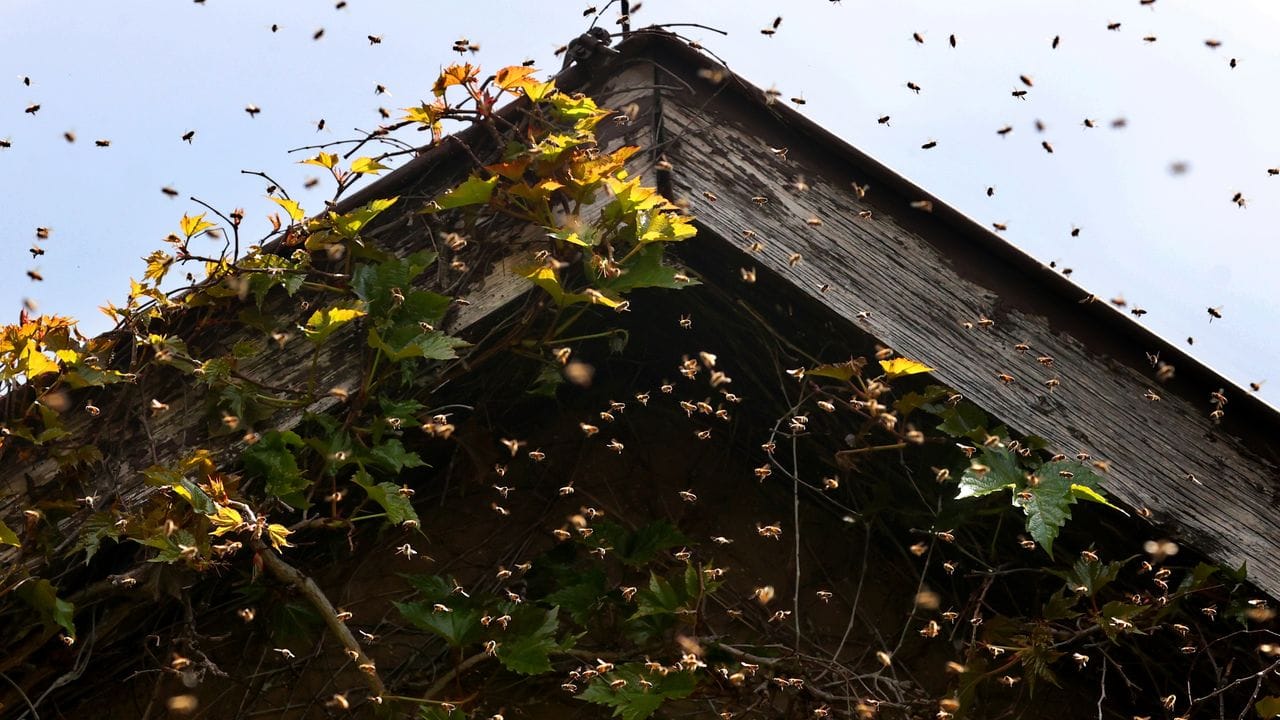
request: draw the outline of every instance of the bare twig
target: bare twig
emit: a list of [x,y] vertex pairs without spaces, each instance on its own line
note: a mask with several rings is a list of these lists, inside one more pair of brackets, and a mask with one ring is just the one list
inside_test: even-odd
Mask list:
[[373,661],[365,653],[345,623],[338,619],[337,613],[325,594],[311,578],[285,561],[259,538],[253,540],[255,550],[268,570],[278,579],[295,587],[318,612],[333,636],[340,642],[347,654],[357,665],[367,685],[377,698],[385,695],[386,689]]

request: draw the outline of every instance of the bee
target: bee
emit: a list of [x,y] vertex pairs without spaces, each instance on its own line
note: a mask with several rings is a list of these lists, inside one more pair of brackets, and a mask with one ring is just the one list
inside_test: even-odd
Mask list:
[[1236,192],[1232,197],[1232,201],[1239,207],[1244,208],[1247,206],[1247,200],[1241,192]]
[[259,107],[253,104],[248,104],[244,109],[246,113],[248,113],[251,118],[255,117],[261,111]]
[[29,251],[32,255],[33,259],[46,253],[44,250],[38,246],[33,244]]
[[922,34],[918,32],[916,32],[911,35],[917,44],[924,44],[925,40]]
[[998,232],[1002,232],[1007,230],[1007,225],[1004,223],[993,222],[992,225],[994,229]]
[[[1222,319],[1221,306],[1217,307],[1211,307],[1207,308],[1207,312],[1210,316],[1210,323],[1214,319]],[[1188,338],[1188,343],[1191,344],[1192,342],[1191,338]]]
[[906,87],[917,94],[921,93],[921,87],[917,84],[911,81],[906,82]]
[[1255,392],[1259,392],[1262,386],[1265,381],[1255,381],[1249,383],[1249,387],[1251,391]]
[[925,212],[933,212],[933,203],[929,200],[918,200],[910,203],[910,206],[915,209]]
[[1031,77],[1024,74],[1019,76],[1019,80],[1028,87],[1033,87],[1033,81]]
[[918,632],[921,636],[927,639],[931,639],[938,636],[940,632],[940,626],[935,620],[931,620]]
[[1230,59],[1228,64],[1231,69],[1235,69],[1237,66],[1237,59],[1233,57],[1233,58]]
[[8,149],[12,147],[11,140],[7,139],[0,139],[0,149]]
[[1268,168],[1266,173],[1270,176],[1280,176],[1280,167],[1275,168]]
[[740,268],[741,277],[743,281],[749,284],[756,282],[757,276],[757,272],[755,268]]
[[1025,99],[1025,96],[1029,93],[1025,90],[1016,89],[1011,92],[1011,96],[1017,98],[1021,99]]
[[949,37],[949,43],[952,48],[957,48],[957,38],[955,34],[951,34]]
[[888,127],[891,116],[887,115],[878,118],[877,120],[878,124],[887,125]]
[[1107,24],[1107,30],[1112,31],[1119,31],[1121,27],[1121,22],[1113,22]]
[[930,140],[925,143],[921,145],[921,149],[927,150],[933,148],[937,146],[937,142],[934,140]]
[[1047,153],[1053,154],[1054,150],[1051,144],[1047,141],[1042,141],[1041,145]]
[[795,97],[790,98],[791,102],[797,105],[806,105],[806,100],[801,96]]
[[110,140],[104,139],[100,139],[95,141],[95,146],[100,147],[109,147],[111,143]]
[[1216,39],[1207,39],[1203,42],[1206,46],[1212,49],[1215,49],[1221,46],[1222,42]]
[[33,281],[40,282],[44,280],[43,276],[39,272],[35,270],[28,270],[26,273],[29,278]]
[[1111,120],[1111,127],[1114,129],[1121,129],[1127,126],[1127,119],[1122,117]]
[[986,190],[987,197],[991,197],[995,195],[995,190],[993,186],[988,186]]
[[1153,35],[1143,36],[1143,41],[1147,43],[1154,43],[1157,41],[1157,37]]
[[757,532],[761,537],[780,540],[782,533],[782,529],[780,524],[763,525],[757,524]]
[[1012,126],[1006,125],[996,131],[998,135],[1003,136],[1001,137],[1008,135],[1013,130]]
[[869,189],[869,184],[865,185],[860,185],[855,182],[851,182],[852,186],[854,190],[855,194],[858,199],[864,199]]
[[35,115],[41,108],[41,104],[30,104],[24,111],[25,113]]
[[161,189],[162,193],[168,197],[173,198],[179,195],[179,192],[175,189],[171,187],[166,186]]
[[606,447],[615,452],[620,454],[624,450],[624,445],[616,439],[612,439],[606,446]]
[[756,600],[763,605],[766,605],[771,602],[775,595],[775,589],[771,586],[767,585],[760,587],[756,587],[753,591],[751,598]]
[[385,85],[380,84],[376,84],[375,87],[375,92],[374,90],[375,95],[387,94],[387,89]]
[[313,40],[318,41],[323,37],[325,32],[324,28],[318,28],[313,34]]

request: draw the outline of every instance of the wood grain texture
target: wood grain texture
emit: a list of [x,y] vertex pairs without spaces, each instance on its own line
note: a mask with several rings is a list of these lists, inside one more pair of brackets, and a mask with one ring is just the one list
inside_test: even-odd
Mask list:
[[[1112,463],[1107,488],[1124,506],[1151,509],[1153,521],[1219,562],[1235,567],[1247,561],[1251,579],[1269,595],[1280,595],[1280,477],[1264,441],[1249,443],[1209,420],[1208,394],[1224,384],[1167,390],[1153,378],[1144,353],[1155,349],[1140,332],[1128,348],[1094,318],[1098,310],[1068,299],[968,237],[974,230],[951,221],[958,213],[927,213],[910,207],[914,200],[937,200],[901,181],[888,182],[883,167],[850,163],[847,155],[796,130],[785,112],[775,112],[751,96],[752,88],[724,91],[703,81],[696,93],[665,92],[662,116],[676,195],[689,200],[703,230],[698,243],[725,242],[738,251],[705,251],[699,256],[734,268],[754,266],[781,276],[810,299],[843,319],[849,331],[864,332],[902,353],[938,368],[935,376],[1022,434],[1042,436],[1063,453],[1083,452]],[[850,182],[872,183],[864,200],[857,197]],[[1148,389],[1161,394],[1160,402],[1143,398]],[[764,244],[758,255],[749,251],[753,240]],[[1052,356],[1051,367],[1039,363],[1036,356]],[[1021,342],[1032,347],[1026,354],[1014,350]],[[1051,390],[1044,382],[1057,378],[1061,384]]]

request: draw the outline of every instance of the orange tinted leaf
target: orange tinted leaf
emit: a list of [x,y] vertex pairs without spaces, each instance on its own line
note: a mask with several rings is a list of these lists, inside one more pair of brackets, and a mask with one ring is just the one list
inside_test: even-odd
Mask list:
[[530,82],[533,74],[537,72],[536,68],[521,66],[509,66],[501,69],[496,73],[495,82],[500,89],[505,90],[509,90],[516,87],[520,87]]
[[479,69],[468,63],[463,65],[452,65],[444,69],[439,77],[433,85],[433,93],[438,97],[442,97],[449,86],[462,85],[475,80]]

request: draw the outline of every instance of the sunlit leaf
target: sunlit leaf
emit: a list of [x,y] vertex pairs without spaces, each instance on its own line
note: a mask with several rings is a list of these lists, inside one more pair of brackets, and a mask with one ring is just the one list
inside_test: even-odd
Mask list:
[[384,165],[375,158],[367,157],[361,157],[353,161],[351,165],[351,171],[360,174],[368,174],[375,175],[384,170],[390,169],[388,166]]
[[204,213],[194,216],[184,215],[180,222],[180,228],[187,240],[202,232],[214,227],[213,223],[204,220],[205,214]]
[[316,156],[299,162],[302,164],[307,164],[314,165],[330,169],[334,168],[339,163],[339,155],[332,153],[321,152]]
[[305,216],[305,212],[297,202],[291,199],[269,196],[269,199],[281,206],[287,213],[294,222],[300,222]]
[[[660,673],[648,671],[642,663],[632,663],[616,668],[613,672],[593,678],[585,690],[575,697],[589,702],[613,708],[613,716],[625,720],[644,720],[654,713],[667,700],[684,698],[692,694],[697,685],[693,673],[685,671]],[[618,679],[626,682],[615,683]]]
[[316,344],[321,344],[334,332],[348,323],[366,315],[361,303],[344,302],[340,304],[320,309],[313,313],[303,328],[304,332],[309,339]]
[[365,470],[360,470],[351,478],[364,489],[369,498],[379,505],[384,511],[387,522],[392,525],[399,525],[409,520],[418,520],[418,516],[409,499],[400,492],[400,487],[392,483],[383,481],[375,483],[372,477]]
[[533,74],[537,72],[536,68],[521,65],[504,67],[496,72],[495,77],[495,83],[501,90],[508,90],[525,84],[529,82]]
[[433,93],[438,97],[443,96],[448,88],[457,85],[462,85],[477,79],[479,69],[468,63],[463,65],[453,64],[444,69],[433,85]]
[[448,191],[426,206],[425,210],[429,212],[436,212],[449,209],[487,203],[492,196],[498,180],[497,175],[486,180],[473,175],[458,186]]
[[920,362],[903,357],[897,357],[889,360],[881,360],[879,363],[884,371],[888,379],[892,379],[917,374],[933,372],[934,369]]
[[294,547],[286,540],[292,531],[280,524],[271,523],[267,525],[266,531],[268,539],[271,545],[277,550],[287,547]]

